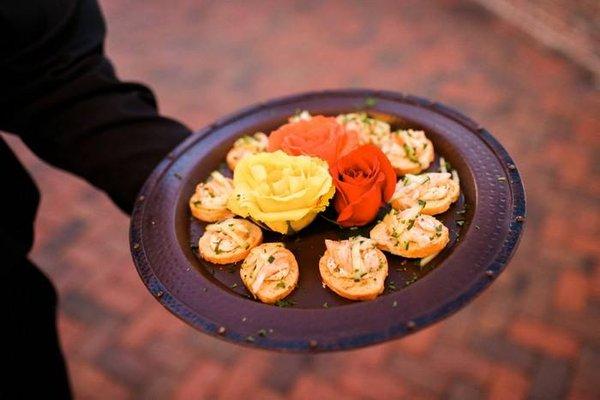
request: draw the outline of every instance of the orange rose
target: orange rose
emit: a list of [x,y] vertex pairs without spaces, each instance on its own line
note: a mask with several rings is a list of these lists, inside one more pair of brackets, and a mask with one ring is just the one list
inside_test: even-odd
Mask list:
[[330,117],[318,116],[314,116],[309,120],[303,120],[296,122],[285,124],[270,134],[267,150],[271,152],[278,150],[282,150],[290,155],[306,155],[318,157],[328,162],[329,166],[332,166],[338,158],[349,152],[358,146],[358,134],[354,131],[346,131],[344,127],[336,122],[336,118]]
[[338,216],[337,222],[343,226],[359,226],[367,224],[375,218],[380,207],[390,199],[394,192],[396,184],[396,174],[390,162],[378,147],[371,145],[363,145],[338,159],[331,170],[332,175],[336,189],[334,203]]

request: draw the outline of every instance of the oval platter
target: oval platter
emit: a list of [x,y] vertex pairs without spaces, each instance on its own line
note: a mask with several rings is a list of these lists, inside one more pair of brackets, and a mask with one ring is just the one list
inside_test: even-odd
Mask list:
[[[196,133],[170,153],[151,174],[141,191],[132,214],[130,236],[132,255],[141,279],[155,298],[174,315],[201,331],[235,343],[281,351],[310,352],[341,350],[365,346],[401,337],[421,329],[454,313],[480,293],[502,272],[517,247],[525,219],[525,198],[523,185],[517,168],[506,151],[487,130],[453,109],[425,99],[394,92],[360,89],[311,92],[273,100],[247,108],[220,120]],[[217,266],[198,259],[196,244],[206,225],[192,218],[187,203],[196,185],[216,169],[226,171],[223,161],[227,152],[239,136],[260,131],[268,133],[282,124],[298,110],[307,110],[312,114],[333,115],[361,111],[390,123],[394,129],[403,128],[423,129],[434,145],[437,159],[428,171],[438,170],[440,155],[457,170],[461,180],[461,198],[446,212],[437,216],[450,230],[451,242],[436,258],[423,268],[414,261],[388,254],[389,272],[384,293],[375,300],[364,302],[350,302],[323,288],[318,269],[318,260],[325,250],[324,238],[335,239],[347,237],[348,233],[320,216],[308,227],[295,236],[286,237],[265,231],[265,241],[283,241],[296,257],[300,267],[299,287],[279,306],[266,305],[252,299],[239,278],[239,265]]]

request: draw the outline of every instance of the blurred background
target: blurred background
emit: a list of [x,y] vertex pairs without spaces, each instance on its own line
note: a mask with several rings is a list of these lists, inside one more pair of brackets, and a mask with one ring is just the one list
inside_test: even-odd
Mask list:
[[197,129],[245,105],[296,92],[341,87],[367,87],[401,91],[434,99],[458,109],[488,128],[511,153],[522,173],[528,196],[528,221],[520,248],[507,270],[490,289],[456,315],[406,339],[351,352],[319,355],[286,355],[238,347],[198,333],[165,311],[144,287],[133,266],[128,249],[128,218],[117,210],[104,195],[77,178],[46,166],[13,137],[6,138],[36,179],[43,196],[37,220],[33,259],[54,281],[60,292],[60,332],[76,397],[84,399],[206,399],[219,398],[296,399],[336,398],[555,399],[600,399],[600,155],[600,95],[597,84],[600,67],[600,1],[537,0],[290,1],[100,0],[108,25],[107,51],[122,78],[143,81],[155,89],[162,111]]

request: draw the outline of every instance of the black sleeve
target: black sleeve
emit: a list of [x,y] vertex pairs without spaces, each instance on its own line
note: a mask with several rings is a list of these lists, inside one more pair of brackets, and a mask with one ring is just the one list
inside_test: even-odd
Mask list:
[[80,176],[106,192],[120,208],[127,212],[131,210],[136,194],[155,165],[175,146],[189,135],[189,129],[177,122],[159,115],[153,94],[148,88],[139,84],[122,82],[116,76],[112,66],[103,53],[105,26],[96,0],[1,0],[0,5],[0,129],[16,134],[40,157],[50,163]]

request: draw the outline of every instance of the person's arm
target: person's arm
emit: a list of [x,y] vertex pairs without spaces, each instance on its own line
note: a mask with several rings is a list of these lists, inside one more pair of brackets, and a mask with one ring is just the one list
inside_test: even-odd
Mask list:
[[19,0],[3,0],[0,4],[0,129],[17,134],[41,158],[56,166],[77,174],[106,192],[121,209],[129,213],[139,189],[156,164],[174,147],[189,135],[189,129],[176,121],[160,116],[152,92],[144,86],[120,81],[116,76],[112,66],[103,53],[105,30],[103,19],[95,0],[40,0],[31,2]]

